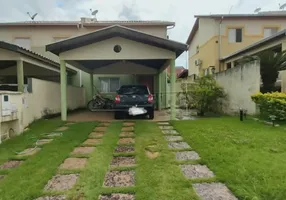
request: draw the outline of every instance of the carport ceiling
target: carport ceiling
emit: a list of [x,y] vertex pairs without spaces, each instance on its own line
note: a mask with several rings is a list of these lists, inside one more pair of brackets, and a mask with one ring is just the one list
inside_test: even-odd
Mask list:
[[16,61],[11,61],[9,60],[5,61],[7,60],[3,61],[0,61],[0,70],[2,70],[16,65]]
[[[79,60],[75,61],[77,62],[81,65],[90,70],[98,69],[99,68],[113,64],[118,62],[122,62],[122,60]],[[125,62],[129,62],[142,65],[156,69],[160,69],[164,64],[166,61],[166,59],[153,59],[149,60],[125,60]]]

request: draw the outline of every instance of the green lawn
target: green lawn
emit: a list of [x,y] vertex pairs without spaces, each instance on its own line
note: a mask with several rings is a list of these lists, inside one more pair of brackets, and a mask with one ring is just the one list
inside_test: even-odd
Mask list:
[[240,122],[238,118],[224,117],[226,118],[206,119],[202,119],[194,121],[175,121],[173,124],[183,137],[200,155],[203,163],[207,164],[209,168],[215,172],[218,180],[225,183],[234,193],[239,199],[260,200],[282,200],[286,199],[286,146],[286,134],[284,128],[275,128],[250,120]]

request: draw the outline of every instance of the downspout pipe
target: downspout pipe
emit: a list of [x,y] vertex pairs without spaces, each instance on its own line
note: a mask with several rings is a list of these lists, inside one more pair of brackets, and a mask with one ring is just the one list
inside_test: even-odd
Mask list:
[[221,30],[224,17],[225,16],[222,16],[219,24],[219,36],[218,41],[219,39],[218,44],[218,59],[219,67],[220,69],[220,65],[221,53],[222,39],[221,33]]

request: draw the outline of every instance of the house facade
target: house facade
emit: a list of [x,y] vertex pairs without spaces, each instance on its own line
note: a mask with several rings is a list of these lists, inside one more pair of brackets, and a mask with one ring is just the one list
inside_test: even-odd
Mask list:
[[[60,64],[60,60],[59,56],[47,51],[46,50],[46,45],[87,34],[115,25],[119,25],[128,28],[160,38],[167,39],[167,27],[176,25],[172,22],[160,21],[94,21],[90,18],[83,18],[79,21],[41,21],[0,23],[0,36],[1,40],[10,43],[15,44],[52,60]],[[98,90],[106,96],[112,97],[120,86],[126,84],[146,84],[158,99],[158,80],[154,78],[154,76],[147,73],[130,74],[127,67],[125,71],[121,71],[115,74],[110,74],[94,73],[93,78],[93,83],[91,83],[90,74],[83,70],[74,66],[72,63],[67,63],[67,68],[78,72],[74,74],[68,74],[67,83],[74,86],[84,87],[86,90],[86,101],[90,100],[92,97],[92,91]],[[167,101],[166,92],[167,74],[164,70],[160,79],[161,83],[160,82],[164,94],[162,102],[163,107],[167,107]],[[13,83],[17,80],[14,76],[1,76],[0,74],[2,82]],[[60,77],[56,75],[53,79],[49,78],[48,80],[60,81]],[[92,90],[91,86],[95,86],[96,90]],[[115,41],[118,42],[124,43],[129,41]],[[101,54],[105,53],[105,49],[102,49]]]
[[196,20],[192,30],[188,38],[187,43],[189,46],[189,75],[195,74],[200,75],[212,73],[212,71],[218,72],[234,66],[221,64],[220,60],[225,57],[226,57],[263,39],[269,37],[286,28],[286,12],[281,11],[279,12],[263,12],[256,14],[245,14],[209,15],[201,15],[195,16]]

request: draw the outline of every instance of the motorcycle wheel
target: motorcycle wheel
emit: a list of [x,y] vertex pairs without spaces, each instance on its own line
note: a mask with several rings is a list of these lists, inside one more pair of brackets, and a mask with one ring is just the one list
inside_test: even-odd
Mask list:
[[87,105],[87,108],[91,111],[95,111],[96,109],[100,109],[102,107],[100,102],[98,100],[94,100],[94,99],[90,101],[89,101]]

